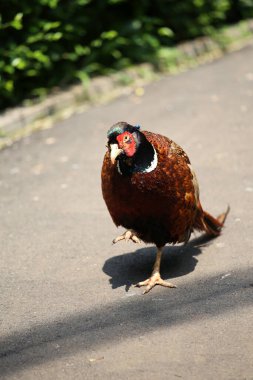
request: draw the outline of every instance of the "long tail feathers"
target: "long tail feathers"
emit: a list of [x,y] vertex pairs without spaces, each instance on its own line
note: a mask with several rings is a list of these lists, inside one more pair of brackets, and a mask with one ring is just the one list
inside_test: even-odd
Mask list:
[[205,211],[201,209],[200,209],[195,222],[194,227],[195,228],[199,230],[205,231],[209,236],[218,236],[221,232],[225,222],[227,216],[230,210],[230,207],[228,206],[226,211],[218,216],[217,218],[214,217]]

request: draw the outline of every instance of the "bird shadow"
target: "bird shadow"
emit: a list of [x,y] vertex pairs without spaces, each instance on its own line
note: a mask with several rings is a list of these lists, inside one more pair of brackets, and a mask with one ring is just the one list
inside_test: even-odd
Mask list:
[[[109,282],[113,289],[124,286],[125,286],[126,293],[132,285],[144,280],[150,276],[155,259],[156,249],[155,247],[145,247],[132,252],[113,257],[106,260],[102,268],[104,273],[110,276]],[[214,238],[206,235],[202,235],[192,239],[185,245],[165,247],[161,265],[161,274],[164,279],[180,277],[193,272],[198,262],[197,256],[201,254],[204,247],[208,246],[213,239]]]

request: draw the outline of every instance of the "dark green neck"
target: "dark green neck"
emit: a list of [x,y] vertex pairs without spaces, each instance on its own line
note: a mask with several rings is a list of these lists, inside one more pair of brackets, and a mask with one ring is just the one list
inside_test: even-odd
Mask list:
[[138,133],[138,145],[136,153],[133,157],[128,157],[124,155],[120,156],[117,164],[118,170],[122,175],[126,176],[130,176],[134,173],[147,173],[155,169],[157,162],[157,155],[155,150],[151,143],[148,141],[142,133]]

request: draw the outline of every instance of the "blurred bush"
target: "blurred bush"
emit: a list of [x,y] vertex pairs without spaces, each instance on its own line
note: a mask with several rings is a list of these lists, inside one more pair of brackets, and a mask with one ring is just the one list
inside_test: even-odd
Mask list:
[[43,96],[48,90],[58,86],[62,87],[77,80],[86,81],[89,77],[100,74],[107,74],[126,67],[136,63],[147,62],[155,64],[159,52],[162,48],[172,46],[180,41],[194,38],[198,36],[211,34],[214,29],[245,18],[253,17],[253,0],[140,0],[136,1],[114,0],[2,0],[0,6],[0,109],[15,105],[25,99]]

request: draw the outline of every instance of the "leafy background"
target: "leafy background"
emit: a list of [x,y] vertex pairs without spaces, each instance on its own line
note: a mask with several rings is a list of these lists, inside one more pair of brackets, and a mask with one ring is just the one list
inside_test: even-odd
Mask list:
[[228,24],[234,23],[240,20],[253,17],[253,0],[140,0],[136,1],[115,0],[2,0],[0,6],[0,110],[16,105],[26,99],[33,99],[43,96],[52,88],[65,86],[78,81],[85,81],[94,75],[107,74],[138,63],[149,62],[155,65],[160,51],[165,48],[172,48],[176,43],[204,35],[212,35],[216,29]]

